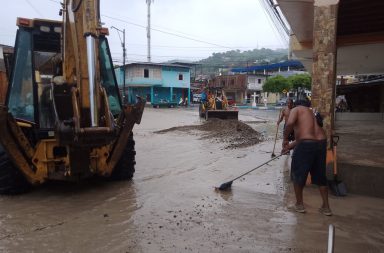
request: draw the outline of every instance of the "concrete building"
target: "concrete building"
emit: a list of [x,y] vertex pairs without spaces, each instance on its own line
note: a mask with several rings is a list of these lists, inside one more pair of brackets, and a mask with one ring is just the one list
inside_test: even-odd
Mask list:
[[304,67],[300,61],[294,60],[287,61],[276,63],[263,65],[259,65],[244,67],[235,68],[231,69],[230,73],[235,74],[241,73],[242,74],[247,75],[248,81],[248,85],[246,93],[246,102],[253,101],[252,95],[256,92],[256,103],[263,103],[264,98],[266,98],[268,104],[275,104],[282,96],[282,92],[281,94],[277,93],[263,92],[262,88],[264,84],[268,77],[273,76],[280,75],[284,77],[288,77],[292,75],[298,74],[307,73],[304,69]]
[[265,82],[267,77],[264,75],[260,75],[248,74],[247,77],[247,84],[246,97],[247,103],[252,103],[253,99],[253,95],[256,95],[256,103],[261,103],[261,97],[265,95],[261,94],[263,93],[263,86]]
[[335,113],[336,81],[336,75],[379,74],[384,74],[384,17],[383,13],[384,1],[380,0],[305,0],[301,1],[275,0],[274,8],[285,16],[291,28],[290,45],[292,55],[301,61],[312,76],[312,106],[317,108],[324,117],[324,122],[329,145],[334,134],[340,135],[340,142],[338,148],[338,161],[339,175],[345,182],[351,192],[366,194],[380,197],[384,197],[384,156],[384,143],[380,140],[384,140],[384,99],[383,84],[375,84],[377,91],[367,95],[371,104],[375,99],[379,111],[361,112],[349,112]]
[[223,92],[226,96],[230,104],[234,103],[238,104],[245,103],[245,99],[247,87],[247,75],[239,74],[237,75],[229,75],[217,76],[213,79],[209,81],[208,86],[210,89],[219,90]]
[[263,103],[264,98],[266,98],[268,103],[276,103],[277,100],[280,99],[280,95],[271,93],[263,92],[263,86],[268,76],[261,74],[233,74],[231,75],[218,76],[211,80],[208,85],[211,89],[222,90],[228,99],[231,103],[240,104],[252,103],[253,99],[253,95],[257,94],[256,95],[256,103]]
[[[126,82],[125,94],[129,103],[135,102],[136,96],[144,97],[145,99],[153,105],[166,104],[177,104],[181,97],[184,101],[188,97],[188,104],[191,100],[190,93],[190,67],[181,65],[171,64],[143,63],[134,63],[125,65],[125,84]],[[116,71],[117,80],[120,88],[123,90],[123,67],[118,67]]]

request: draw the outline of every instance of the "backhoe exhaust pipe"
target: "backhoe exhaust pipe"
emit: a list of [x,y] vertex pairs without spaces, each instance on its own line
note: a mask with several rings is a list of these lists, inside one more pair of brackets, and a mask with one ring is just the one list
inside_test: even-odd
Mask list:
[[98,115],[96,95],[96,71],[95,42],[95,38],[91,35],[86,35],[87,53],[88,72],[89,82],[89,97],[90,105],[91,123],[91,127],[97,127],[98,125]]

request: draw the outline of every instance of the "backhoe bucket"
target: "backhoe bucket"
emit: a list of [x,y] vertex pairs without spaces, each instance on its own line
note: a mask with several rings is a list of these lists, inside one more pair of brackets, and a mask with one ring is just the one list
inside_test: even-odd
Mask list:
[[238,120],[238,111],[236,110],[208,110],[206,113],[206,120],[213,119],[211,118],[226,119],[233,119]]

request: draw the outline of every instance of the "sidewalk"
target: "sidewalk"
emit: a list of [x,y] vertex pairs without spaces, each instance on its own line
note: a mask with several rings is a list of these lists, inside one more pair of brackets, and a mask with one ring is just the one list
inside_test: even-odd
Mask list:
[[320,194],[316,186],[306,186],[304,190],[304,203],[307,212],[305,214],[297,213],[292,209],[295,199],[293,188],[289,178],[289,172],[285,170],[285,179],[288,186],[286,194],[286,206],[288,210],[295,214],[296,219],[294,227],[294,238],[292,252],[326,252],[327,239],[328,235],[328,227],[331,223],[335,228],[335,242],[334,252],[384,252],[384,215],[384,199],[351,194],[345,197],[337,197],[330,194],[329,197],[330,206],[334,216],[328,217],[323,215],[318,212],[321,202]]

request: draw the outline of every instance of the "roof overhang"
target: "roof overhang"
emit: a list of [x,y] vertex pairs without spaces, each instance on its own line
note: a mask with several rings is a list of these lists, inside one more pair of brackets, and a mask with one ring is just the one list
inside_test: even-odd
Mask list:
[[[135,83],[133,84],[126,84],[127,87],[144,87],[142,88],[151,87],[155,87],[162,86],[162,84],[147,84],[139,83]],[[120,86],[121,88],[121,85]]]
[[[383,62],[384,56],[384,1],[380,0],[372,0],[368,1],[362,0],[316,0],[316,4],[326,4],[332,2],[339,2],[337,26],[337,74],[341,75],[352,74],[371,74],[384,73],[384,66]],[[290,43],[291,51],[294,57],[301,61],[308,71],[312,71],[312,61],[313,53],[312,49],[313,33],[314,8],[315,0],[276,0],[282,12],[290,25],[292,33]]]

